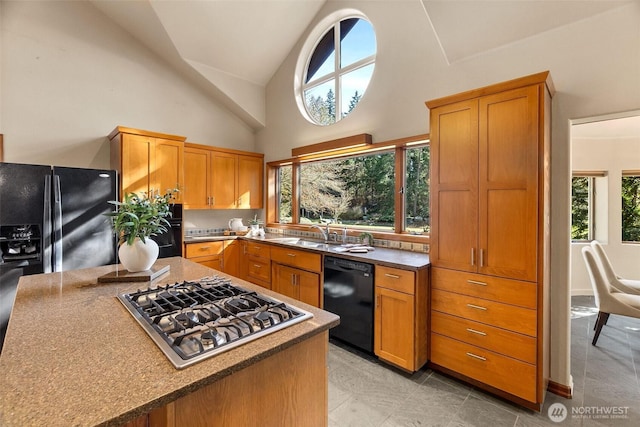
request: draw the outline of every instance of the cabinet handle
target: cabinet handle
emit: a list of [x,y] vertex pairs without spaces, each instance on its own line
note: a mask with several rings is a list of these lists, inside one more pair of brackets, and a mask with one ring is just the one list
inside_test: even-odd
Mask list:
[[480,267],[483,267],[484,265],[484,250],[482,249],[480,249]]
[[200,250],[202,250],[202,251],[210,249],[210,246],[203,246],[205,247],[201,247]]
[[471,328],[466,328],[467,331],[472,333],[484,336],[488,335],[484,332],[475,330]]
[[291,274],[291,284],[295,286],[296,284],[296,279],[295,274]]
[[474,266],[475,266],[475,248],[471,248],[471,265]]
[[287,252],[287,256],[292,257],[296,257],[296,254],[288,253]]
[[259,268],[263,267],[262,266],[258,264],[254,264],[254,267]]
[[487,309],[488,308],[472,304],[467,304],[468,307],[471,308],[486,311]]
[[486,358],[469,352],[466,352],[466,355],[473,358],[484,361],[488,360]]
[[391,278],[396,279],[400,279],[400,276],[392,274],[386,273],[385,272],[385,276]]
[[378,294],[377,296],[376,294],[376,307],[379,307],[380,306],[379,299],[380,299]]
[[467,280],[468,283],[482,286],[487,286],[487,283],[483,282],[476,281],[472,280]]

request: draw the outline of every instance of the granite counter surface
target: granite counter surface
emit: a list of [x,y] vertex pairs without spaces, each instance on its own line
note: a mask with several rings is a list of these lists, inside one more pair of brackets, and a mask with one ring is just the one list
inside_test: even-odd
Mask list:
[[[340,245],[334,244],[322,244],[318,241],[319,245],[317,247],[301,246],[295,243],[287,243],[287,237],[280,234],[268,234],[263,237],[237,236],[221,236],[217,235],[192,237],[185,237],[184,241],[186,244],[235,239],[267,243],[278,246],[287,247],[319,253],[324,255],[335,256],[343,258],[351,259],[356,261],[387,265],[393,267],[416,270],[428,267],[430,264],[429,254],[404,250],[375,247],[374,250],[367,253],[352,253],[339,251]],[[302,240],[314,240],[306,238]]]
[[[147,287],[150,283],[97,283],[97,277],[116,270],[119,266],[113,266],[21,277],[0,361],[0,427],[119,425],[188,394],[338,324],[337,316],[235,278],[234,282],[290,303],[313,313],[313,318],[217,355],[181,370],[177,370],[116,298],[117,294]],[[170,265],[170,272],[154,281],[153,285],[196,279],[219,272],[181,258],[158,259],[157,266]]]

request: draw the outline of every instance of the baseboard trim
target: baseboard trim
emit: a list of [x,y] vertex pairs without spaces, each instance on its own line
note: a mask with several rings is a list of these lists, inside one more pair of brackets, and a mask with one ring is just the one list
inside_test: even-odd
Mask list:
[[547,390],[552,393],[567,399],[572,399],[572,387],[549,380]]

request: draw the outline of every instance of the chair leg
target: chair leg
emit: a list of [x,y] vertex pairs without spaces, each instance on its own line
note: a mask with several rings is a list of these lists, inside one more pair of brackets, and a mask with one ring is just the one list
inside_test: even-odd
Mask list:
[[610,313],[600,312],[598,314],[596,323],[595,328],[594,327],[595,331],[594,337],[592,343],[593,346],[595,346],[601,331],[602,327],[607,323]]

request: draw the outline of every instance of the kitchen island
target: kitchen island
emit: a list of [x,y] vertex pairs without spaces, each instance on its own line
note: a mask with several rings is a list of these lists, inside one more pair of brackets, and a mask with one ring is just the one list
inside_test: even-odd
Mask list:
[[[327,330],[340,322],[337,316],[234,278],[233,282],[312,312],[312,318],[214,356],[178,371],[116,298],[118,294],[148,287],[150,282],[97,283],[98,277],[116,270],[120,266],[106,266],[97,268],[21,277],[0,361],[0,425],[4,427],[22,426],[120,425],[143,420],[149,412],[152,425],[244,425],[299,425],[302,419],[305,425],[327,425]],[[170,265],[169,273],[155,280],[151,286],[201,278],[219,272],[181,258],[159,259],[155,266]]]

